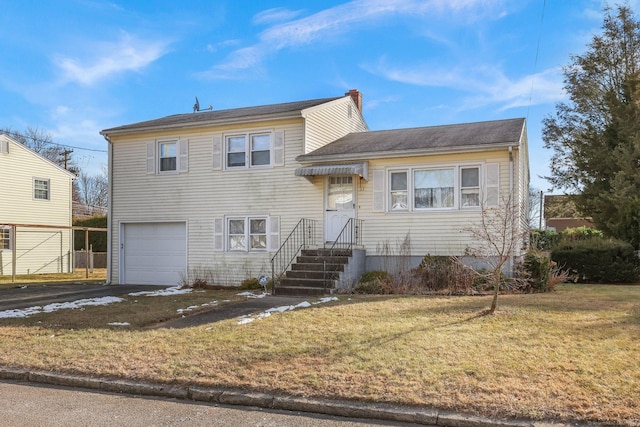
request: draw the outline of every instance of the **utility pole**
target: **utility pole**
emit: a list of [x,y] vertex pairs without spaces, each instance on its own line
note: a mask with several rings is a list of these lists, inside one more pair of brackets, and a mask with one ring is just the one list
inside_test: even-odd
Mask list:
[[61,154],[63,157],[64,170],[68,170],[68,164],[71,159],[70,158],[70,154],[74,153],[73,152],[73,150],[64,150]]
[[540,191],[539,211],[539,229],[542,230],[543,212],[543,191]]

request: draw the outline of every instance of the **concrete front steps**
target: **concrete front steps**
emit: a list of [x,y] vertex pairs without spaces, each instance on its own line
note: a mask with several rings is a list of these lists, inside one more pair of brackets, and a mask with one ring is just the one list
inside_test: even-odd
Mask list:
[[336,288],[336,283],[340,278],[341,272],[345,271],[345,267],[349,262],[352,252],[351,250],[338,250],[334,249],[331,255],[329,249],[304,249],[296,259],[296,261],[286,273],[285,276],[275,290],[275,295],[319,295],[330,294],[334,292]]

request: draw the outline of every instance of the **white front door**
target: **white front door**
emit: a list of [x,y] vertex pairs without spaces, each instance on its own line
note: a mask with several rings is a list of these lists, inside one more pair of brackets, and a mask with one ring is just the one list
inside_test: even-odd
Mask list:
[[325,187],[326,191],[325,200],[325,240],[328,242],[334,242],[345,225],[350,218],[355,218],[355,192],[353,176],[328,176]]

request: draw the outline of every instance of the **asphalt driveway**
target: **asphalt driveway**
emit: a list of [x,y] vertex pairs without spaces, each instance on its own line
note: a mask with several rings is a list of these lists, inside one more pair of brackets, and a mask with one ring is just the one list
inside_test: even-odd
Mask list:
[[[43,306],[54,303],[62,303],[109,296],[124,297],[130,293],[144,291],[154,291],[166,288],[166,286],[150,285],[97,285],[59,284],[61,285],[31,286],[23,286],[0,289],[0,311],[19,309],[38,306]],[[213,307],[207,311],[189,315],[152,326],[152,328],[186,328],[243,316],[264,311],[271,308],[295,305],[308,299],[300,297],[267,296],[260,298],[248,298],[244,300]]]
[[97,298],[109,296],[121,296],[133,292],[164,289],[164,287],[153,285],[104,285],[88,284],[84,285],[74,284],[55,284],[53,285],[18,285],[12,288],[4,288],[0,289],[0,311],[16,309],[22,309],[37,306],[42,306],[53,303],[59,303],[70,302],[85,299]]

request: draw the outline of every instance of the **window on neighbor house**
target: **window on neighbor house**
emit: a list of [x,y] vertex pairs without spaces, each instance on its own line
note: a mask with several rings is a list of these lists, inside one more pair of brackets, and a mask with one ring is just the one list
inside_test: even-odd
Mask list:
[[6,226],[1,226],[0,229],[0,250],[10,250],[11,248],[11,228]]
[[159,171],[164,172],[177,171],[177,145],[175,141],[169,142],[158,142],[159,164]]
[[234,135],[227,136],[225,141],[226,157],[226,168],[242,168],[271,165],[271,133],[248,134]]
[[267,218],[258,218],[248,217],[238,218],[234,217],[227,220],[228,240],[228,247],[230,251],[258,251],[267,249]]
[[50,200],[50,180],[44,179],[34,178],[34,199],[43,200]]

